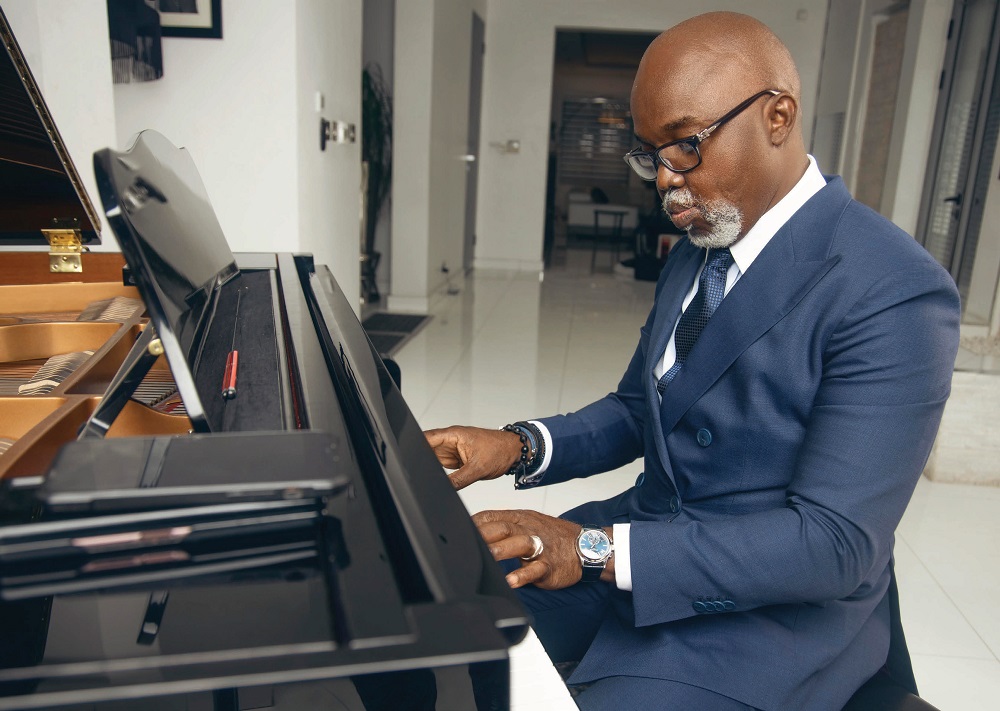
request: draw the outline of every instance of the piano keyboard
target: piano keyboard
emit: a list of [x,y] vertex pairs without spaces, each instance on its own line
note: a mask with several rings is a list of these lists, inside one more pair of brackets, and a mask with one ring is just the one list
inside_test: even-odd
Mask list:
[[94,351],[83,351],[52,356],[45,363],[27,382],[19,385],[17,391],[17,395],[36,395],[47,394],[60,384],[93,355]]
[[579,711],[577,706],[534,632],[530,627],[524,640],[510,650],[511,677],[511,711]]

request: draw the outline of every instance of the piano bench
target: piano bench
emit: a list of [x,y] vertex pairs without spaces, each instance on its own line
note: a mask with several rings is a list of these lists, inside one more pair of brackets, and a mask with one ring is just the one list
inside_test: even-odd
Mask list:
[[934,706],[908,691],[902,686],[898,684],[887,674],[883,672],[879,672],[863,685],[849,700],[843,711],[939,711]]

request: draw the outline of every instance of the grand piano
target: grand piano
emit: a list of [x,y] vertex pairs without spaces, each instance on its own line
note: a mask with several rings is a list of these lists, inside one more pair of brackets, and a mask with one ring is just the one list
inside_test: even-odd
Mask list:
[[123,254],[86,252],[100,237],[98,219],[0,10],[0,239],[4,245],[49,243],[51,252],[0,253],[0,709],[229,709],[268,708],[395,709],[506,709],[509,705],[509,648],[525,636],[528,622],[426,442],[391,375],[372,347],[329,269],[300,254],[232,255],[190,156],[156,133],[144,132],[127,151],[102,150],[94,158],[101,201]]

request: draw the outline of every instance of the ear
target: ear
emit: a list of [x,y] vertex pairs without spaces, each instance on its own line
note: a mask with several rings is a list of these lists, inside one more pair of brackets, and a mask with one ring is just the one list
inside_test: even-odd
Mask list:
[[768,127],[771,143],[776,147],[784,144],[789,138],[796,123],[798,114],[798,104],[794,97],[786,93],[782,93],[772,101],[767,114]]

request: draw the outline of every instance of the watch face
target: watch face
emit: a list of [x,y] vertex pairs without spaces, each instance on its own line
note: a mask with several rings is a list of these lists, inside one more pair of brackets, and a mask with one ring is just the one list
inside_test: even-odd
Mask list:
[[611,543],[609,538],[605,532],[601,530],[586,530],[580,536],[578,545],[580,554],[586,559],[592,561],[600,561],[607,558],[611,549]]

